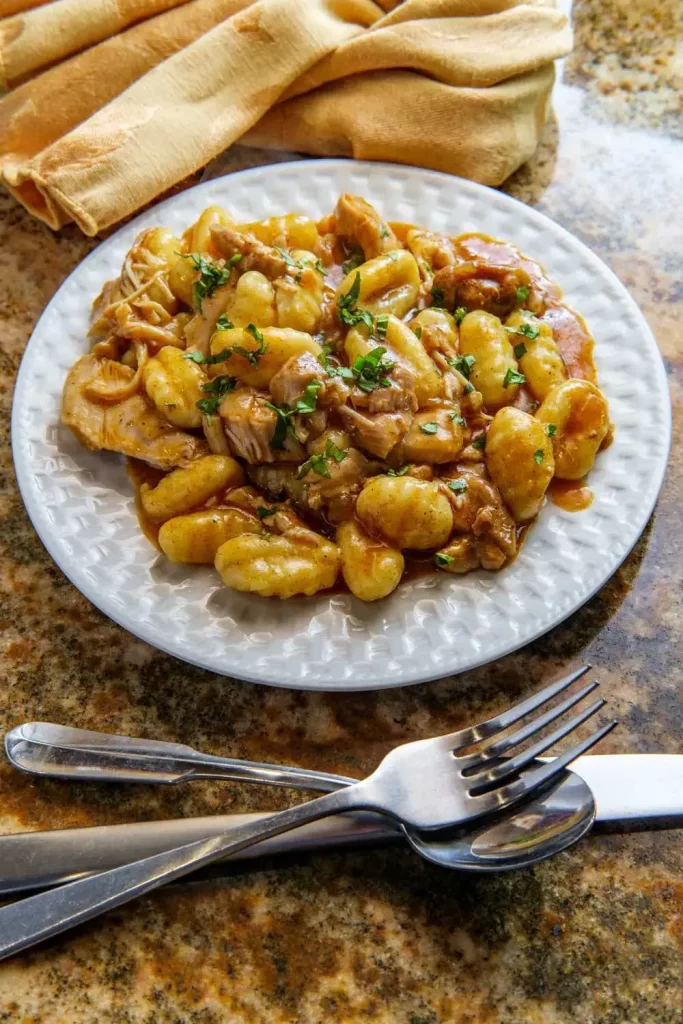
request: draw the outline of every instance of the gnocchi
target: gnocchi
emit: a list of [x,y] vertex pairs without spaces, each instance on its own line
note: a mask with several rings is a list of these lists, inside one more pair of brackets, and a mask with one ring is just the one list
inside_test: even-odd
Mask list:
[[131,459],[141,518],[170,562],[213,566],[227,587],[262,597],[310,596],[342,583],[359,601],[379,601],[391,594],[418,563],[451,574],[499,570],[513,560],[547,493],[558,502],[566,485],[551,487],[553,480],[581,481],[611,437],[608,404],[597,384],[590,335],[541,268],[508,244],[471,234],[456,237],[406,224],[388,222],[363,198],[343,193],[332,213],[318,221],[294,212],[240,225],[226,208],[211,206],[179,237],[163,226],[147,228],[134,240],[117,279],[107,283],[93,306],[93,350],[71,369],[63,391],[62,418],[86,447],[120,452]]
[[594,384],[586,380],[570,379],[551,388],[535,415],[550,434],[555,458],[555,475],[560,479],[577,480],[585,477],[592,467],[596,456],[607,436],[610,428],[608,406],[604,396]]

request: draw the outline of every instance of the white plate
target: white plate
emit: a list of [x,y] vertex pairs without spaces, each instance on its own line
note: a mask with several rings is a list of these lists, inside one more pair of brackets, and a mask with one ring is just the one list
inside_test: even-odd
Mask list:
[[[666,377],[656,343],[636,305],[610,270],[578,240],[537,212],[499,192],[447,175],[404,166],[319,159],[246,170],[187,190],[131,222],[93,251],[63,284],[39,320],[22,361],[14,401],[12,429],[16,471],[27,510],[46,548],[73,583],[108,616],[156,647],[216,672],[262,683],[310,689],[378,689],[431,679],[477,666],[517,649],[553,627],[587,601],[618,567],[647,523],[663,478],[670,440],[670,406]],[[208,204],[223,204],[244,220],[295,210],[316,217],[331,211],[340,192],[346,190],[364,195],[389,219],[412,222],[454,234],[475,229],[512,242],[541,263],[585,318],[596,340],[595,359],[616,429],[615,443],[599,457],[589,480],[596,497],[589,510],[573,515],[547,503],[514,564],[497,574],[475,573],[462,578],[438,574],[401,585],[388,600],[367,605],[346,594],[280,602],[241,594],[223,587],[210,568],[175,566],[158,555],[139,530],[130,485],[123,463],[116,455],[87,452],[59,422],[60,393],[68,368],[90,347],[86,337],[90,303],[104,281],[117,275],[127,248],[141,227],[161,223],[181,232]]]

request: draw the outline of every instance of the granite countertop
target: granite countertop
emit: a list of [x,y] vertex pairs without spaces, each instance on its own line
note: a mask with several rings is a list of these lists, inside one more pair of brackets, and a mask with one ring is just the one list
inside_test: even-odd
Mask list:
[[[0,730],[36,718],[184,742],[218,754],[287,762],[361,776],[399,741],[449,731],[487,716],[558,674],[577,659],[591,659],[622,725],[603,745],[604,752],[683,752],[683,683],[681,507],[683,503],[683,368],[681,267],[683,260],[683,19],[681,0],[580,0],[574,11],[577,47],[562,69],[552,117],[536,157],[506,184],[506,190],[563,224],[598,253],[633,293],[657,338],[668,369],[674,406],[674,442],[670,468],[655,513],[631,555],[605,587],[580,612],[523,651],[463,676],[389,692],[333,695],[283,691],[221,679],[160,654],[110,622],[73,588],[45,553],[28,520],[15,484],[10,454],[9,417],[14,376],[35,319],[60,283],[94,244],[71,227],[53,235],[4,195],[0,197],[0,409]],[[444,873],[401,847],[310,855],[276,866],[274,860],[156,893],[19,958],[0,964],[0,1020],[20,1024],[217,1024],[221,1022],[391,1022],[395,1024],[565,1024],[642,1024],[681,1021],[683,1012],[683,834],[672,832],[592,837],[553,860],[513,875],[477,876]],[[38,783],[0,766],[0,832],[278,808],[296,797],[284,791],[198,782],[178,789]],[[261,157],[238,150],[228,158],[232,167]]]

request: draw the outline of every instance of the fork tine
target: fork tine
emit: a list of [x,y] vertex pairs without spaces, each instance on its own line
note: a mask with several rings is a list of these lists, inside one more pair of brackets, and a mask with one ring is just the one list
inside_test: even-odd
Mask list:
[[587,663],[562,679],[556,681],[537,693],[513,706],[502,713],[484,722],[442,738],[446,743],[450,741],[456,744],[455,750],[471,746],[498,733],[546,703],[588,672],[592,666]]
[[492,783],[498,782],[517,773],[556,743],[572,732],[607,704],[604,699],[599,699],[591,705],[547,736],[541,739],[535,744],[511,758],[478,775],[472,780],[475,784],[470,792],[475,796],[480,789],[485,789]]
[[542,786],[560,775],[569,764],[594,746],[618,724],[616,720],[612,720],[593,734],[553,760],[545,763],[541,766],[526,773],[520,780],[483,795],[473,797],[473,801],[481,801],[481,814],[504,809],[528,796]]
[[466,769],[468,778],[478,768],[482,771],[493,761],[505,755],[511,750],[560,717],[595,690],[599,685],[598,681],[593,681],[582,689],[513,733],[494,742],[480,752],[465,757],[461,760],[467,762],[462,766]]

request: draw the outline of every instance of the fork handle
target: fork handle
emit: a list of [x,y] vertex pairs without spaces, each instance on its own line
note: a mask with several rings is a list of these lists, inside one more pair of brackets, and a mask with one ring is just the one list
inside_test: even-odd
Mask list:
[[0,909],[0,959],[19,952],[116,907],[227,855],[237,852],[261,840],[275,836],[306,823],[362,806],[364,786],[357,784],[256,821],[244,824],[227,835],[215,836],[139,860],[19,901]]
[[329,792],[359,781],[352,778],[295,767],[225,758],[204,754],[185,745],[85,730],[42,722],[30,722],[16,727],[5,735],[5,747],[8,759],[18,770],[43,777],[67,779],[73,781],[131,782],[176,784],[194,779],[226,779]]

